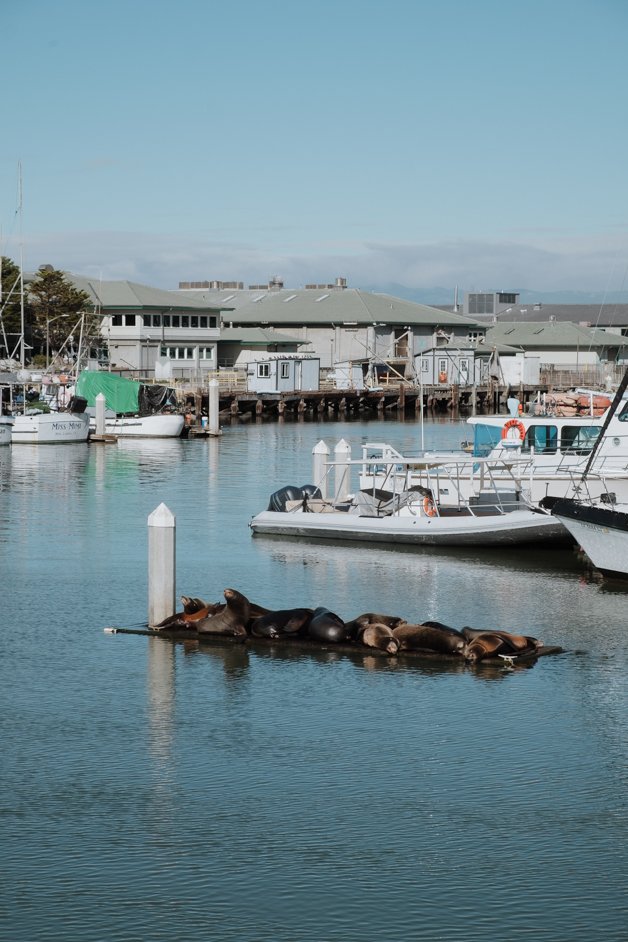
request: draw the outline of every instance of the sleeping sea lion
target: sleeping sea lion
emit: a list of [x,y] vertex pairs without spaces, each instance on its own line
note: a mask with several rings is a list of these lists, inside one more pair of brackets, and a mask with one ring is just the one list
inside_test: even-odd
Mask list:
[[473,629],[466,626],[460,630],[468,643],[486,633],[501,637],[512,647],[513,651],[520,652],[537,650],[542,646],[542,642],[537,639],[530,636],[517,635],[500,630],[484,629]]
[[384,625],[392,629],[401,624],[405,623],[405,619],[397,616],[391,616],[383,614],[369,613],[365,613],[350,621],[344,624],[350,637],[355,640],[360,632],[369,625],[378,624]]
[[307,628],[307,635],[314,640],[325,642],[344,642],[350,640],[344,621],[338,616],[324,607],[319,607],[314,610],[312,617]]
[[254,637],[264,637],[297,636],[301,634],[305,634],[313,613],[313,609],[303,608],[285,610],[271,611],[251,621],[249,628],[250,634]]
[[246,627],[250,618],[250,604],[247,598],[236,590],[228,588],[224,590],[226,605],[219,611],[206,617],[195,623],[196,628],[200,638],[204,635],[227,635],[234,636],[244,639],[247,634]]
[[364,646],[377,649],[387,654],[394,655],[398,653],[400,645],[399,640],[394,636],[391,628],[384,624],[373,623],[366,626],[359,635],[357,641]]
[[507,644],[504,639],[495,633],[485,632],[477,636],[468,643],[464,648],[463,655],[466,660],[475,663],[486,658],[496,657],[501,653],[512,653],[512,649]]
[[458,655],[464,650],[466,642],[462,634],[452,629],[445,630],[429,625],[413,625],[405,624],[393,629],[393,636],[399,641],[401,650],[426,650],[440,653]]

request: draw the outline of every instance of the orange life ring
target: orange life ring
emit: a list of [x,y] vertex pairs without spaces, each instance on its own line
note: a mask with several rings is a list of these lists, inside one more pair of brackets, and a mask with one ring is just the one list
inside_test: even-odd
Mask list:
[[503,440],[508,437],[508,433],[511,428],[517,428],[519,432],[520,437],[523,442],[526,434],[526,430],[524,424],[518,419],[513,418],[508,420],[503,427],[501,436]]
[[431,517],[436,516],[437,511],[433,501],[431,497],[425,496],[423,503],[423,510],[426,516]]

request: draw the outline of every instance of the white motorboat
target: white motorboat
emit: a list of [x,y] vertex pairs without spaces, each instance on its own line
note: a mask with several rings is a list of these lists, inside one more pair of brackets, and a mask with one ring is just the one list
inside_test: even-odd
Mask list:
[[[628,396],[622,391],[619,401],[599,415],[600,409],[592,406],[588,414],[557,415],[550,401],[546,408],[536,409],[540,414],[473,416],[466,421],[473,430],[473,441],[467,450],[470,455],[517,468],[518,478],[526,481],[530,503],[537,504],[546,496],[576,498],[581,494],[581,476],[594,451],[593,471],[599,477],[590,479],[587,493],[596,498],[602,495],[605,486],[599,480],[601,474],[612,483],[618,499],[628,501]],[[371,471],[365,467],[360,478],[361,487],[372,487],[374,477],[381,487],[383,473],[377,467],[376,458],[387,466],[395,459],[402,464],[410,457],[401,455],[387,443],[368,443],[362,447],[363,458],[373,462]],[[452,453],[452,461],[457,462],[461,453]],[[507,472],[496,470],[496,475],[507,476]],[[420,475],[415,475],[415,483],[421,483]],[[467,466],[466,474],[472,473],[472,466]],[[429,458],[429,453],[423,453],[422,457]],[[595,402],[592,393],[587,396]]]
[[[484,460],[462,459],[456,462],[449,457],[442,459],[393,461],[385,477],[392,489],[385,490],[376,486],[336,500],[325,499],[314,484],[301,489],[286,488],[271,496],[269,509],[258,514],[250,521],[253,533],[300,537],[308,539],[333,539],[359,541],[369,544],[382,542],[413,545],[476,546],[508,545],[569,540],[563,525],[543,509],[531,507],[525,499],[521,486],[508,467]],[[474,478],[476,485],[473,495],[460,489],[458,481],[465,480],[465,467],[470,462],[483,468],[483,474]],[[496,484],[496,474],[503,473],[511,482],[509,489]],[[418,471],[429,486],[412,483]],[[440,502],[439,495],[447,490],[447,503]],[[471,478],[473,471],[467,468],[466,481]],[[376,469],[381,472],[381,461]]]
[[601,501],[580,502],[570,498],[556,501],[552,509],[553,514],[573,536],[589,558],[594,567],[609,578],[628,580],[628,503],[615,503],[611,500],[605,503]]
[[24,413],[14,416],[11,428],[11,444],[54,444],[86,442],[89,435],[89,416],[84,412],[43,412],[35,410],[28,410]]

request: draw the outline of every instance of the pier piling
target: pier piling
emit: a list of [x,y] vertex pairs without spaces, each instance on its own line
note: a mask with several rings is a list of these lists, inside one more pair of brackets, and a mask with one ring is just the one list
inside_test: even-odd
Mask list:
[[176,523],[175,516],[163,502],[148,516],[148,626],[154,626],[175,613],[176,579]]

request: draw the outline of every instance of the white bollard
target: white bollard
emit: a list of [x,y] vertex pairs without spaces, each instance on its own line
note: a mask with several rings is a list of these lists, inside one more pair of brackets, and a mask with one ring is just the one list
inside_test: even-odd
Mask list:
[[221,434],[219,426],[219,383],[216,379],[209,382],[209,403],[208,430],[210,435],[217,436]]
[[314,447],[312,451],[313,460],[312,465],[312,482],[320,489],[323,499],[327,499],[329,490],[328,485],[328,474],[327,461],[329,457],[329,449],[325,442],[321,439]]
[[163,502],[148,516],[148,625],[152,627],[175,613],[176,577],[176,518]]
[[105,418],[106,398],[103,393],[98,393],[95,402],[95,419],[96,435],[101,436],[105,435]]
[[351,483],[350,474],[351,446],[342,438],[334,448],[335,478],[335,502],[344,501],[350,492],[350,487]]

